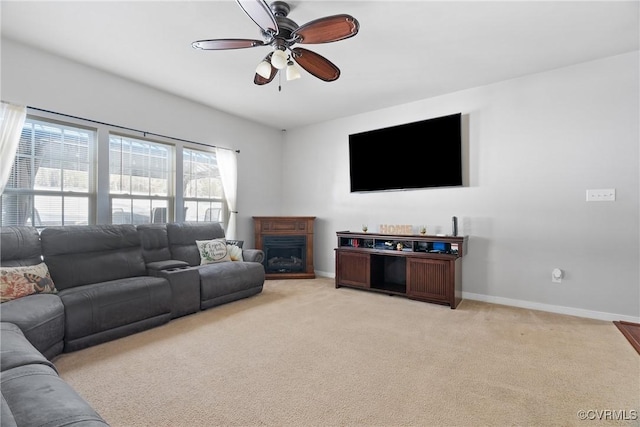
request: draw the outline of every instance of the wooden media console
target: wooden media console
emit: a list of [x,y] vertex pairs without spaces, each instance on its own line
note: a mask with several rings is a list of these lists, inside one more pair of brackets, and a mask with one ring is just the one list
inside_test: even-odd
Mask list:
[[370,233],[341,231],[337,232],[338,244],[335,250],[336,262],[336,271],[335,284],[336,288],[344,286],[395,295],[399,295],[416,300],[448,305],[454,310],[461,300],[462,276],[461,266],[462,258],[466,251],[468,237],[376,234]]

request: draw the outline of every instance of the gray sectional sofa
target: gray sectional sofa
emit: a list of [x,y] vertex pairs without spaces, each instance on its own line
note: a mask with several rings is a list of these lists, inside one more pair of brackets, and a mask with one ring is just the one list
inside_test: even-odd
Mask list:
[[262,250],[241,248],[242,260],[202,264],[197,242],[224,238],[224,232],[219,223],[171,223],[167,224],[71,226],[45,228],[40,232],[32,227],[0,227],[0,266],[5,267],[32,266],[45,262],[57,293],[37,293],[0,303],[1,426],[25,426],[108,425],[73,389],[58,376],[52,361],[61,353],[74,351],[135,333],[164,324],[175,318],[258,294],[262,291],[265,278]]
[[106,421],[80,396],[65,382],[58,375],[54,364],[42,355],[26,338],[18,326],[8,322],[0,322],[1,360],[1,371],[2,399],[0,403],[0,425],[5,426],[96,426],[109,426]]

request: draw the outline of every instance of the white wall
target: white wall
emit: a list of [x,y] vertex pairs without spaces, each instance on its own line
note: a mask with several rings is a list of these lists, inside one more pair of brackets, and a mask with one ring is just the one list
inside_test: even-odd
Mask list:
[[[317,216],[314,261],[317,274],[334,276],[335,231],[343,230],[359,231],[363,222],[376,231],[379,224],[427,224],[430,233],[449,232],[452,215],[459,217],[461,232],[470,236],[468,254],[463,261],[463,291],[465,297],[600,318],[640,320],[639,236],[639,55],[635,52],[369,113],[288,131],[282,156],[294,181],[285,179],[282,210],[288,214]],[[359,194],[349,192],[348,134],[455,113],[460,111],[469,120],[468,187]],[[616,188],[616,202],[585,202],[585,191],[596,188]],[[551,271],[556,267],[563,269],[566,275],[561,284],[551,283]],[[380,165],[384,164],[384,151],[396,149],[394,143],[380,149]],[[439,159],[426,158],[425,167]]]
[[197,142],[240,150],[238,157],[238,204],[237,237],[252,245],[254,240],[252,216],[280,214],[280,190],[281,152],[282,136],[281,132],[133,82],[49,54],[6,39],[2,39],[1,98],[6,101],[144,131]]
[[[468,253],[463,262],[463,289],[465,297],[601,318],[640,320],[639,231],[639,55],[632,53],[308,127],[281,132],[206,107],[42,52],[3,38],[0,95],[3,100],[184,139],[239,149],[238,237],[253,243],[253,215],[316,215],[315,265],[318,275],[333,276],[336,230],[359,230],[364,222],[374,231],[379,224],[426,224],[431,232],[448,232],[452,215],[459,217],[461,232],[470,236]],[[468,187],[361,194],[349,194],[347,134],[453,113],[462,112],[469,121]],[[586,188],[617,188],[616,203],[585,203]],[[550,274],[555,266],[567,272],[561,284],[551,283]]]

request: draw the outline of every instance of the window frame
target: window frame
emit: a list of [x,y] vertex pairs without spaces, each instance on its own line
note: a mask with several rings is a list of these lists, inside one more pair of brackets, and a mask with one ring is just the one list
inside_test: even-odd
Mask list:
[[[4,220],[0,217],[0,225],[10,225],[33,226],[40,229],[46,226],[63,225],[79,225],[95,223],[97,192],[97,172],[98,166],[97,161],[98,129],[73,122],[67,122],[28,113],[23,127],[12,170],[13,171],[19,155],[23,158],[29,159],[31,188],[13,188],[7,185],[2,193],[0,204],[4,210],[5,196],[28,197],[30,201],[27,216],[23,224],[6,224]],[[41,166],[40,164],[36,170],[33,166],[38,155],[34,143],[36,129],[37,125],[56,128],[61,131],[60,144],[67,144],[64,135],[65,131],[88,133],[89,139],[86,147],[87,153],[86,161],[87,191],[65,190],[65,171],[73,171],[74,169],[64,169],[64,160],[60,158],[50,158],[49,161],[60,161],[60,168],[50,168],[60,173],[60,189],[49,189],[37,188],[37,179]],[[55,220],[43,222],[35,203],[38,197],[50,197],[59,198],[62,209],[59,213],[59,221]],[[68,201],[74,199],[84,198],[87,204],[86,219],[82,218],[80,222],[76,219],[75,224],[71,218],[72,214],[64,208]],[[31,142],[28,155],[19,154],[24,131],[31,125]]]
[[[174,221],[175,217],[174,212],[175,200],[176,150],[176,145],[150,138],[133,136],[124,133],[116,132],[109,132],[108,137],[108,157],[107,164],[109,184],[107,188],[109,201],[109,218],[111,224],[140,224],[153,223],[155,218],[161,218],[163,223]],[[146,144],[152,146],[160,146],[168,151],[168,155],[166,160],[167,166],[167,174],[166,179],[167,195],[162,195],[154,194],[149,184],[149,194],[137,194],[133,192],[130,185],[129,192],[112,192],[111,183],[112,171],[111,156],[112,152],[111,145],[111,137],[118,138],[123,138],[141,144]],[[114,214],[119,207],[114,207],[114,201],[120,199],[130,201],[129,221],[122,221],[114,222]],[[135,201],[149,201],[148,220],[143,220],[143,218],[136,219],[136,215],[141,215],[134,212]],[[155,208],[165,208],[164,215],[155,215]],[[151,172],[152,168],[146,168],[144,172]],[[127,216],[125,212],[123,219]],[[128,177],[133,176],[129,173]]]
[[[117,135],[172,147],[172,161],[168,164],[169,170],[171,196],[167,197],[126,195],[126,197],[135,201],[139,199],[159,199],[166,200],[167,208],[167,221],[186,221],[184,207],[196,202],[211,202],[212,206],[221,208],[220,221],[223,226],[228,222],[230,213],[223,187],[220,192],[221,196],[212,198],[184,197],[184,168],[183,153],[187,150],[202,152],[218,160],[216,146],[145,132],[93,120],[27,107],[27,121],[39,121],[56,126],[92,132],[92,141],[89,149],[90,167],[90,190],[87,201],[87,219],[81,218],[83,224],[112,224],[113,198],[110,189],[110,171],[109,167],[110,135]],[[34,189],[28,191],[30,197],[48,196],[63,197],[69,200],[73,197],[84,197],[88,193],[69,191],[43,191]],[[65,218],[64,225],[76,224],[69,220],[66,213],[60,212]],[[14,192],[16,190],[6,187],[2,194]],[[37,228],[42,228],[53,224],[38,224]],[[192,219],[203,221],[202,211],[199,218]],[[124,194],[117,194],[113,197],[122,197]],[[3,224],[0,217],[0,225],[10,225],[7,223]],[[0,198],[0,208],[3,202]],[[59,210],[55,210],[56,216]]]
[[[185,210],[185,218],[192,218],[188,221],[197,222],[219,222],[224,229],[226,225],[229,211],[228,206],[221,181],[221,177],[217,163],[218,159],[214,148],[208,150],[185,145],[182,149],[182,178],[183,182],[182,193],[182,203]],[[218,172],[214,179],[220,180],[220,190],[222,194],[218,197],[209,197],[187,196],[187,185],[185,182],[187,176],[185,157],[185,152],[193,152],[202,153],[206,155],[211,156],[215,159]],[[211,209],[219,209],[217,220],[210,216],[208,220],[206,204]],[[195,220],[187,208],[187,203],[196,204],[196,209]],[[205,207],[201,215],[199,208],[201,204]]]

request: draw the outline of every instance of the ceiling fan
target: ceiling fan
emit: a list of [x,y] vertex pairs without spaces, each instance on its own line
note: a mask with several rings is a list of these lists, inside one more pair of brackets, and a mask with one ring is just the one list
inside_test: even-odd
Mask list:
[[224,50],[271,46],[272,50],[257,67],[254,81],[255,85],[264,85],[272,81],[281,69],[286,69],[287,81],[301,77],[296,63],[315,77],[328,82],[337,80],[341,74],[339,68],[321,55],[300,47],[292,47],[296,44],[318,44],[339,41],[355,36],[359,29],[359,22],[353,17],[347,14],[338,14],[317,19],[300,26],[286,16],[290,13],[290,5],[283,1],[274,1],[269,5],[263,0],[236,0],[245,13],[260,27],[263,40],[245,39],[218,39],[194,41],[191,47],[204,50]]

